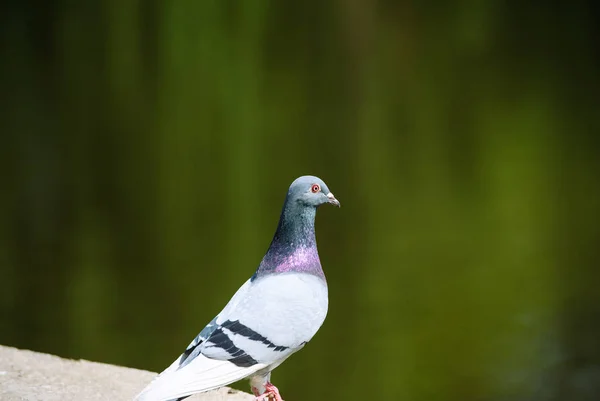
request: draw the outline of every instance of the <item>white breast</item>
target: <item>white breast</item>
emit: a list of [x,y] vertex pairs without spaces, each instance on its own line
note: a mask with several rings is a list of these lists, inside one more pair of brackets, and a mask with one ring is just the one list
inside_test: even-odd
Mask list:
[[[259,278],[252,282],[247,282],[238,292],[220,315],[217,322],[221,323],[226,320],[237,320],[265,337],[275,345],[288,347],[292,353],[311,339],[323,323],[327,312],[328,304],[328,296],[327,285],[323,279],[310,274],[288,273],[283,273]],[[247,347],[253,351],[260,353],[252,355],[257,361],[270,361],[274,357],[273,350],[261,347]],[[235,338],[236,345],[244,349],[243,338]]]

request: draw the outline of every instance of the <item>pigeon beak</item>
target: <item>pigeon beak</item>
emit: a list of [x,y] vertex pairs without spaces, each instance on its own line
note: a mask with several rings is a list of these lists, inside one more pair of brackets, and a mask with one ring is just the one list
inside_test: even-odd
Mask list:
[[328,203],[329,203],[338,207],[341,207],[340,203],[334,196],[331,192],[326,195],[328,199]]

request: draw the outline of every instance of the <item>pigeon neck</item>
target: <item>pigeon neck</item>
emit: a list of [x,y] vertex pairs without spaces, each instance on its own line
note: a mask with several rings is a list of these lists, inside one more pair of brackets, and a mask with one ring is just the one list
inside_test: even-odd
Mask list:
[[269,249],[258,267],[255,277],[261,276],[272,273],[301,272],[324,277],[317,250],[314,224],[316,212],[316,208],[303,206],[292,202],[288,205],[287,201],[280,218],[279,224]]

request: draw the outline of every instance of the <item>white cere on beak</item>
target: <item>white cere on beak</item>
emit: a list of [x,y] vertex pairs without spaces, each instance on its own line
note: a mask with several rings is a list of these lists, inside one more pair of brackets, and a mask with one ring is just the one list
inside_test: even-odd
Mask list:
[[335,206],[340,207],[340,203],[330,191],[327,195],[326,195],[329,200],[329,203],[335,205]]

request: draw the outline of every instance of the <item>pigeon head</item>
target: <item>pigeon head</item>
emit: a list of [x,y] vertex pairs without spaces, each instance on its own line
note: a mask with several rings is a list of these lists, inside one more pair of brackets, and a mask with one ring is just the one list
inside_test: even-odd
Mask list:
[[310,207],[317,207],[323,204],[328,203],[340,207],[340,202],[336,199],[327,186],[320,178],[313,176],[303,176],[296,179],[291,185],[289,189],[287,202],[295,202],[303,206]]
[[278,226],[270,246],[252,279],[274,273],[295,272],[305,272],[324,278],[324,274],[322,270],[317,249],[314,224],[317,208],[321,205],[328,203],[339,207],[340,204],[323,181],[316,176],[303,176],[296,179],[290,186],[285,201]]

